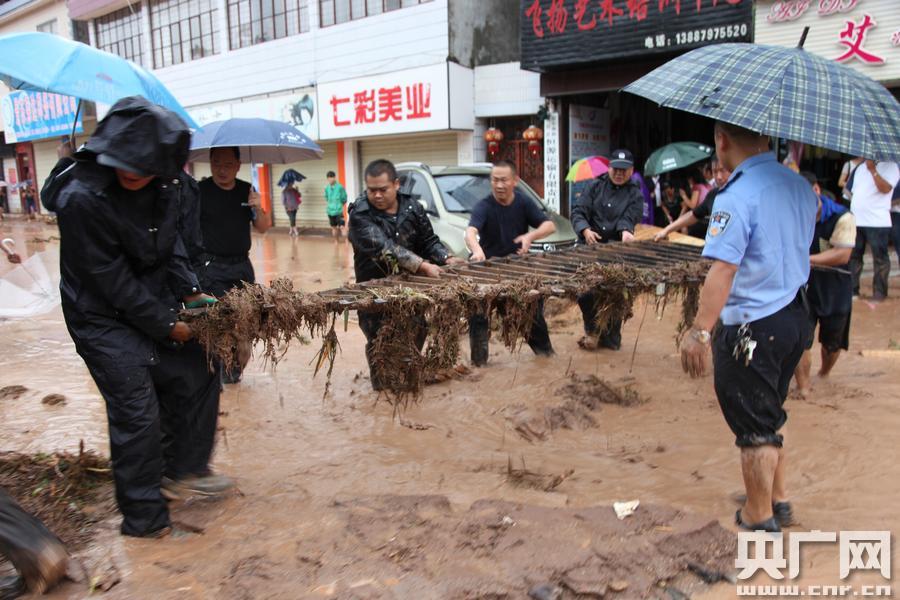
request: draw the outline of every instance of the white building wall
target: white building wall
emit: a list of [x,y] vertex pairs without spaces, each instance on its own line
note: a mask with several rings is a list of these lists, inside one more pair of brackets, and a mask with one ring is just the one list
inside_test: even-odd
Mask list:
[[[315,4],[311,2],[310,14],[311,27],[309,32],[231,51],[154,71],[184,106],[188,107],[250,96],[258,96],[313,85],[319,82],[334,81],[434,64],[447,58],[449,44],[447,0],[435,1],[325,28],[317,28]],[[220,28],[226,29],[225,13],[219,10]]]
[[71,39],[71,28],[65,0],[41,0],[29,4],[0,18],[0,34],[17,33],[22,32],[37,31],[37,26],[52,20],[56,19],[56,34],[67,39]]
[[540,94],[540,74],[528,71],[521,70],[518,62],[479,66],[474,69],[475,103],[475,116],[482,118],[534,114],[545,100]]

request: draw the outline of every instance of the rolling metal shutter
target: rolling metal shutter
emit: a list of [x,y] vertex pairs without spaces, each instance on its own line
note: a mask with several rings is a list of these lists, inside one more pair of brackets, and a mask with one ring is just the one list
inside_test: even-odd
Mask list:
[[426,134],[379,138],[368,140],[364,140],[359,143],[360,171],[362,172],[371,161],[378,159],[386,159],[396,163],[411,161],[421,162],[431,166],[454,166],[458,164],[458,149],[457,134],[453,132],[444,132],[436,134]]
[[[274,224],[279,227],[289,227],[288,216],[281,202],[281,189],[277,184],[283,174],[289,167],[308,177],[296,185],[302,196],[302,201],[297,214],[297,227],[329,228],[324,195],[324,189],[327,183],[326,174],[329,170],[338,173],[336,142],[317,142],[324,151],[322,160],[312,160],[283,165],[279,164],[271,165],[273,198]],[[352,197],[351,191],[348,189],[348,196]]]

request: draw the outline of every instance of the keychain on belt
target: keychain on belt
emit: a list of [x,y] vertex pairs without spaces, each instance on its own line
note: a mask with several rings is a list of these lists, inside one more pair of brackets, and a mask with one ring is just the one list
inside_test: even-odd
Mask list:
[[738,330],[738,336],[733,351],[734,358],[739,361],[743,356],[745,367],[752,361],[754,351],[757,345],[756,341],[752,339],[752,333],[747,323],[743,323]]

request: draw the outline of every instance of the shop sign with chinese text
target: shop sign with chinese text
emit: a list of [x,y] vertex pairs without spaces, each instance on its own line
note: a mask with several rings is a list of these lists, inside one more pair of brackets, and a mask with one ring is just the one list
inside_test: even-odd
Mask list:
[[567,67],[654,55],[673,54],[713,43],[728,42],[748,42],[752,40],[753,0],[521,0],[520,7],[522,56],[521,63],[523,69],[545,72],[556,67]]
[[449,69],[446,63],[348,80],[319,84],[317,90],[319,110],[319,127],[322,140],[442,130],[450,129]]
[[810,30],[803,49],[845,64],[879,81],[892,81],[900,79],[900,4],[895,0],[763,0],[758,3],[755,28],[756,43],[794,47],[807,26]]
[[77,100],[73,97],[44,92],[25,91],[17,90],[11,92],[0,101],[0,107],[5,126],[6,142],[35,140],[73,134],[73,124],[75,133],[83,133],[81,114],[79,110],[77,122],[76,121]]

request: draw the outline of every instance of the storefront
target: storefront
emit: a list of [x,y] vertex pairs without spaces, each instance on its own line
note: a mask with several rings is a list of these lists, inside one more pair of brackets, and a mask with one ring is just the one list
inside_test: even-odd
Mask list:
[[[805,28],[810,27],[804,44],[805,50],[842,63],[884,84],[896,97],[900,98],[900,9],[896,0],[769,0],[757,2],[755,24],[755,41],[761,44],[795,46],[800,39]],[[827,188],[836,193],[841,168],[848,157],[835,152],[808,146],[802,149],[799,167],[811,171],[827,182]]]
[[450,166],[472,161],[472,130],[474,126],[473,97],[473,71],[453,63],[442,62],[438,64],[366,77],[319,84],[317,88],[318,101],[322,109],[319,113],[319,132],[322,143],[339,142],[346,146],[346,189],[351,198],[363,190],[363,171],[371,161],[382,158],[397,163],[414,161],[433,166]]
[[[57,152],[61,137],[71,135],[74,129],[76,135],[84,133],[84,123],[80,109],[76,123],[77,100],[71,97],[41,92],[14,91],[0,100],[0,113],[3,119],[5,143],[2,162],[3,178],[6,184],[8,206],[12,213],[25,213],[26,209],[23,191],[29,186],[37,192],[58,159]],[[36,211],[41,212],[40,202],[36,202]]]
[[521,5],[521,68],[541,73],[540,94],[548,99],[549,115],[544,124],[544,172],[546,201],[567,216],[570,208],[570,188],[564,181],[568,167],[578,159],[591,154],[603,155],[618,147],[626,147],[634,153],[638,170],[653,149],[674,141],[712,142],[712,129],[708,120],[685,113],[675,114],[639,97],[618,92],[621,88],[677,55],[698,47],[714,43],[751,41],[753,37],[753,4],[751,0],[662,0],[658,2],[623,2],[588,3],[552,0],[522,0]]

